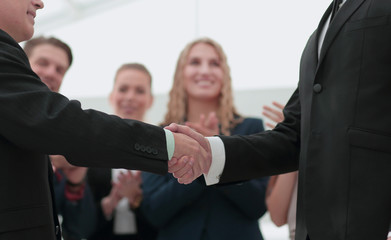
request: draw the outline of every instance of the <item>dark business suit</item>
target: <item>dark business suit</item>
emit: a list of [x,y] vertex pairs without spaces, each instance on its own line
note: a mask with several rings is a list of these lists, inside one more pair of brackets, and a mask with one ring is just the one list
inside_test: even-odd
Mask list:
[[[391,0],[348,0],[339,11],[327,31],[318,61],[318,36],[332,8],[329,8],[322,19],[318,29],[312,34],[305,48],[301,60],[299,85],[284,109],[285,120],[273,131],[249,137],[221,137],[224,142],[227,160],[220,182],[234,181],[291,171],[299,169],[299,183],[296,240],[305,240],[308,233],[311,240],[328,240],[332,239],[357,240],[385,240],[391,218],[391,116],[389,109],[391,98]],[[240,158],[248,161],[236,161]]]
[[[268,178],[264,177],[239,184],[215,187],[206,187],[202,176],[199,181],[195,181],[191,184],[187,185],[180,184],[170,173],[165,176],[160,176],[149,173],[143,173],[143,189],[144,197],[140,208],[146,217],[159,229],[158,240],[224,240],[233,239],[262,240],[263,238],[259,228],[259,218],[266,212],[265,199],[265,194]],[[251,134],[263,131],[263,122],[259,119],[247,118],[233,129],[232,134]]]
[[82,111],[78,101],[70,101],[62,95],[52,92],[45,86],[31,69],[27,57],[19,45],[8,34],[0,30],[0,240],[22,240],[29,239],[52,240],[58,238],[59,229],[55,225],[51,188],[52,178],[48,176],[49,163],[46,154],[57,154],[64,155],[73,165],[90,166],[131,168],[154,172],[163,174],[167,172],[167,155],[165,135],[161,128],[135,121],[128,121],[93,110]]

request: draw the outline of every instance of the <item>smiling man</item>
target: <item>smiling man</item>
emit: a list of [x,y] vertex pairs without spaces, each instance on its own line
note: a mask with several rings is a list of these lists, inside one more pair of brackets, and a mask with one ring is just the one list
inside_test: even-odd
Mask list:
[[52,37],[48,38],[43,37],[39,37],[27,41],[24,47],[25,52],[29,59],[30,63],[32,69],[49,88],[51,90],[58,93],[62,83],[65,75],[67,71],[70,67],[72,63],[73,59],[72,53],[70,47],[66,44],[58,39]]
[[37,10],[43,8],[43,2],[39,0],[2,0],[0,11],[0,178],[0,240],[22,240],[31,239],[48,240],[61,239],[61,233],[54,207],[51,168],[47,155],[63,155],[72,165],[98,167],[135,169],[163,174],[167,173],[169,159],[182,157],[186,151],[189,157],[198,158],[209,155],[197,142],[182,134],[172,133],[159,127],[132,120],[126,120],[94,110],[83,110],[79,101],[71,101],[62,95],[51,90],[56,88],[56,84],[46,86],[32,69],[25,53],[18,43],[30,39],[34,32],[34,19]]

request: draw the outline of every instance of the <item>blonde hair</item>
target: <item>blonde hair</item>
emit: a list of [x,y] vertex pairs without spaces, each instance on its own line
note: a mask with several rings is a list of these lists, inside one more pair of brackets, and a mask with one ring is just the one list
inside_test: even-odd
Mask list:
[[167,107],[169,107],[162,125],[167,125],[173,122],[178,123],[184,123],[187,111],[187,95],[184,87],[183,70],[187,62],[187,59],[193,46],[199,43],[204,43],[213,47],[216,51],[219,57],[220,63],[223,73],[223,84],[219,98],[219,108],[216,114],[220,123],[220,132],[225,135],[230,135],[230,130],[241,121],[240,115],[239,115],[234,106],[231,83],[230,69],[227,62],[227,58],[221,46],[215,41],[209,38],[199,38],[189,43],[180,54],[178,59],[174,76],[174,80],[172,88],[170,92],[170,98]]

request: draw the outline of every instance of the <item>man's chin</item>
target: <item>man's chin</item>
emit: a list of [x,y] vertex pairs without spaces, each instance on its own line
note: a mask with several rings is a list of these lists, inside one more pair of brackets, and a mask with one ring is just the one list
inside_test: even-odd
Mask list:
[[15,39],[18,43],[29,40],[33,37],[34,33],[34,27],[31,27],[31,30],[25,32],[25,34],[24,34],[19,38],[21,39]]

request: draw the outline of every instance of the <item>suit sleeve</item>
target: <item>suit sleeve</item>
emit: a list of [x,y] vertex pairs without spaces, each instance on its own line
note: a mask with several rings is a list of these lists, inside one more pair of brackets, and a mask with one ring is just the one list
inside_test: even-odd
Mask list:
[[220,136],[224,144],[226,159],[224,170],[220,179],[220,183],[240,181],[251,179],[293,171],[298,169],[298,165],[300,146],[300,105],[298,88],[296,89],[285,107],[284,112],[285,119],[282,123],[278,124],[274,130],[264,132],[246,136],[241,135],[231,136]]
[[[268,177],[260,178],[248,181],[237,184],[232,184],[220,186],[215,188],[219,191],[232,203],[234,207],[238,208],[242,213],[242,214],[250,219],[259,219],[266,211],[265,197],[268,180]],[[243,122],[238,125],[232,132],[233,135],[247,135],[257,133],[264,131],[263,122],[261,119],[251,118],[246,118]]]
[[21,148],[42,154],[57,154],[64,155],[73,165],[84,166],[109,167],[136,169],[163,174],[167,172],[167,162],[168,158],[165,135],[164,131],[159,127],[132,120],[125,120],[94,110],[83,110],[78,101],[71,101],[62,95],[50,91],[41,81],[30,68],[27,58],[20,46],[11,38],[1,34],[0,39],[0,137]]

